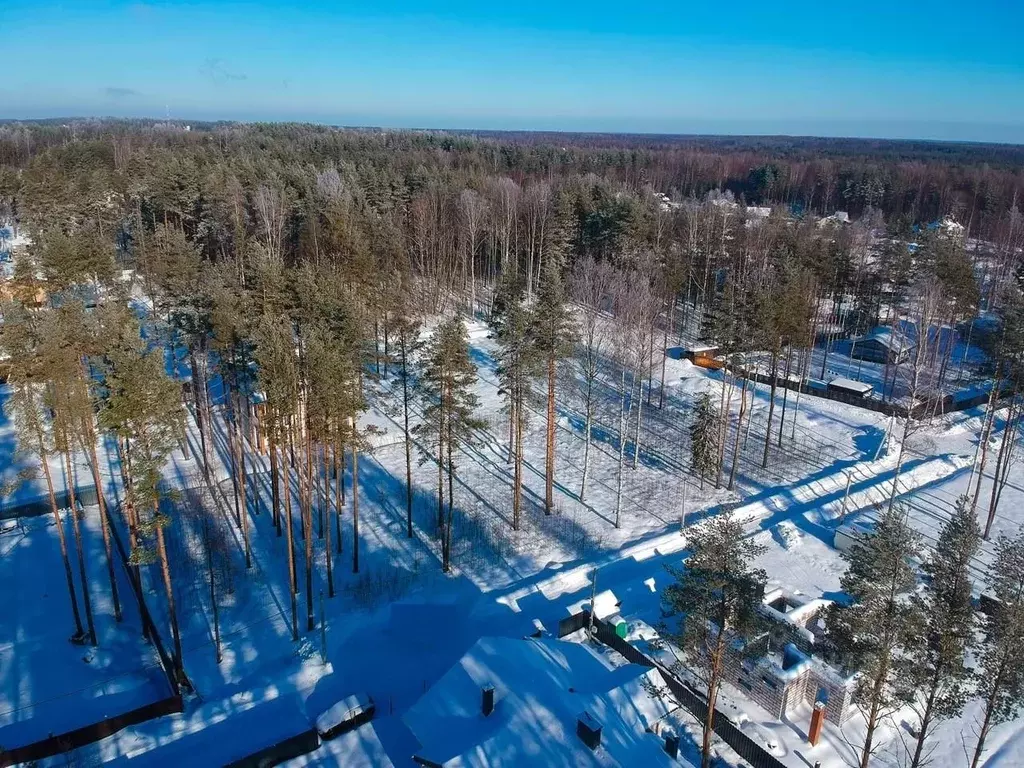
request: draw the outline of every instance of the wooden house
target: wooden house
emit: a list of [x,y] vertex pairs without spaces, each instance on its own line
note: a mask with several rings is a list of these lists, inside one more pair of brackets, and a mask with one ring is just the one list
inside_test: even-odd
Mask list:
[[854,340],[851,345],[850,356],[854,358],[882,364],[895,364],[906,360],[914,346],[912,342],[904,335],[888,327],[879,327],[860,339]]
[[717,370],[724,367],[724,360],[719,359],[719,347],[714,345],[697,345],[687,349],[684,353],[684,357],[700,367]]

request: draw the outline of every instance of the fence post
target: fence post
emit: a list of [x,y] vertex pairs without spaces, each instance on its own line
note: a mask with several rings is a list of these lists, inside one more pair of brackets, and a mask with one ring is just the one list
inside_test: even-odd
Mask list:
[[847,508],[852,479],[851,473],[847,472],[846,475],[846,484],[840,519],[840,523],[845,522],[848,506]]
[[594,627],[594,622],[596,610],[595,602],[596,596],[597,574],[598,570],[595,566],[591,573],[591,595],[589,616],[588,625],[588,639],[592,636]]

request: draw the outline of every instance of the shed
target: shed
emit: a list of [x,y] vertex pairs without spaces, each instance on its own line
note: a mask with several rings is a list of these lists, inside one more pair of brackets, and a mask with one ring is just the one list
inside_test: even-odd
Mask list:
[[867,397],[873,391],[873,385],[845,378],[838,378],[831,380],[828,384],[828,389],[830,392],[839,393],[856,397]]

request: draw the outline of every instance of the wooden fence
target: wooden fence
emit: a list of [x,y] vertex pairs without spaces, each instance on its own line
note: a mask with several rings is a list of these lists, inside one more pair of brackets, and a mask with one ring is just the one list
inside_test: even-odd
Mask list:
[[138,724],[157,717],[183,711],[183,703],[180,695],[174,694],[163,699],[149,703],[129,711],[80,728],[9,750],[0,749],[0,766],[4,767],[39,760],[88,745],[113,734],[129,726]]

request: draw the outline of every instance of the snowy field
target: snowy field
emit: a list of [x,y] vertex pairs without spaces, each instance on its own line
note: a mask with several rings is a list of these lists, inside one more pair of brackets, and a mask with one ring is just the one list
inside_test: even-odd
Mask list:
[[[442,575],[435,536],[437,465],[413,463],[415,538],[405,536],[405,457],[399,424],[385,412],[383,383],[364,422],[384,431],[359,463],[360,569],[352,573],[352,465],[348,465],[341,551],[333,559],[337,595],[329,597],[325,574],[325,541],[312,526],[317,565],[307,593],[302,565],[303,541],[295,521],[300,640],[292,642],[285,541],[271,524],[269,460],[249,445],[251,571],[247,576],[242,535],[234,519],[225,424],[214,424],[213,478],[205,483],[197,463],[199,431],[190,423],[188,456],[178,450],[163,474],[170,494],[165,509],[176,519],[168,534],[186,672],[194,688],[183,713],[130,728],[77,752],[79,761],[166,765],[178,756],[205,754],[204,764],[228,763],[295,731],[337,700],[356,691],[369,692],[379,707],[374,722],[294,762],[298,765],[405,765],[416,742],[401,718],[481,636],[524,637],[540,625],[552,631],[571,605],[588,600],[595,567],[599,588],[615,591],[627,620],[657,625],[667,566],[681,562],[686,540],[679,527],[728,508],[745,520],[751,536],[768,548],[759,561],[772,583],[808,597],[835,595],[845,566],[831,539],[840,520],[870,519],[878,502],[888,497],[896,462],[888,417],[852,406],[791,392],[780,442],[780,399],[775,408],[769,466],[761,467],[769,392],[756,386],[743,434],[728,434],[723,486],[739,444],[736,488],[719,490],[689,474],[689,418],[698,393],[722,394],[722,375],[668,359],[664,406],[659,408],[658,375],[644,409],[640,438],[626,434],[622,525],[613,525],[619,441],[616,376],[605,376],[591,454],[591,479],[584,502],[579,497],[583,450],[583,416],[570,386],[562,386],[558,414],[555,515],[543,515],[544,420],[540,406],[528,421],[523,528],[510,529],[511,468],[490,338],[474,328],[471,341],[485,430],[456,456],[454,574]],[[96,513],[88,512],[85,527],[100,639],[99,651],[69,645],[70,616],[54,529],[40,518],[0,535],[2,583],[32,583],[32,589],[3,590],[4,623],[0,649],[0,745],[9,743],[4,728],[50,731],[95,713],[99,704],[82,705],[82,690],[115,679],[105,689],[111,701],[151,695],[160,672],[132,617],[129,586],[124,585],[125,622],[114,627],[101,594],[105,571]],[[980,423],[980,410],[940,420],[914,433],[898,487],[922,536],[932,538],[969,479]],[[841,730],[828,723],[822,744],[811,750],[805,740],[809,712],[776,724],[737,691],[728,691],[723,708],[772,738],[786,766],[843,766],[855,753],[857,718]],[[994,730],[985,766],[1024,764],[1024,729],[1014,722]],[[1024,520],[1024,492],[1016,474],[1002,504],[997,530],[1012,531]],[[168,626],[157,568],[149,565],[143,578],[157,627]],[[943,724],[938,754],[961,754],[956,735],[971,728],[971,707],[963,718]],[[882,735],[888,744],[879,764],[900,766],[899,722]],[[112,501],[121,494],[116,459],[109,452],[103,480]],[[222,660],[216,658],[210,595],[211,577],[217,597]],[[699,734],[691,722],[682,752],[692,757]],[[311,594],[317,630],[306,632],[307,596]]]

